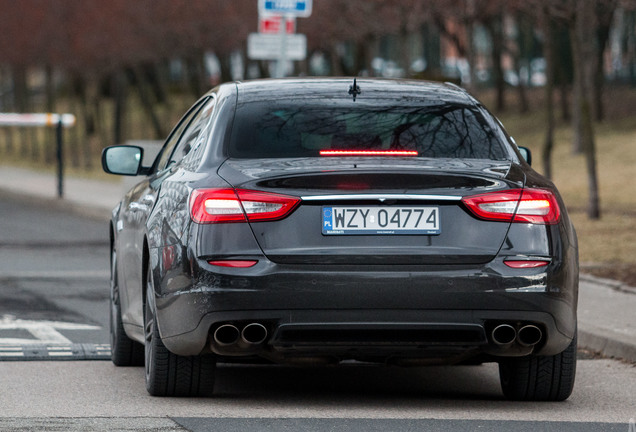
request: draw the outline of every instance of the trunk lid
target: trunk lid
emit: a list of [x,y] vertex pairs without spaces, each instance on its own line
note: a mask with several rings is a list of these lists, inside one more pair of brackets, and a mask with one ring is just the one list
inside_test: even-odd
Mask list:
[[[463,206],[460,199],[465,196],[523,186],[523,174],[509,162],[471,159],[382,158],[228,159],[219,169],[219,175],[234,187],[291,195],[303,198],[300,206],[285,219],[272,222],[252,222],[250,226],[263,253],[273,262],[295,264],[475,264],[488,262],[496,255],[505,239],[510,223],[483,221],[475,218]],[[371,234],[357,231],[365,212],[376,216],[379,224],[393,218],[394,228],[411,216],[423,215],[437,222],[436,229],[421,231],[390,229]],[[326,233],[323,228],[328,212],[336,212],[340,217],[339,223],[355,227]]]

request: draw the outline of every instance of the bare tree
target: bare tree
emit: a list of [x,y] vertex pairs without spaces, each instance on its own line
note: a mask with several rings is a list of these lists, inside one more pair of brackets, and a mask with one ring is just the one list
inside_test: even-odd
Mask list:
[[574,111],[578,114],[581,123],[580,134],[582,149],[585,155],[588,180],[588,190],[589,196],[587,214],[590,219],[599,219],[601,215],[595,144],[594,127],[592,116],[592,103],[590,97],[593,93],[593,84],[595,65],[593,33],[589,31],[591,25],[595,20],[594,2],[589,0],[583,1],[572,0],[574,4],[570,5],[572,13],[570,24],[573,57],[575,66],[575,84],[578,97],[577,103],[574,107]]

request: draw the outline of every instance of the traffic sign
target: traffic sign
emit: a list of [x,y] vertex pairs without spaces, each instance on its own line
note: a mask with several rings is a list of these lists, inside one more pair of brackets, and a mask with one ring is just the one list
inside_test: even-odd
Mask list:
[[272,14],[283,15],[281,14],[300,17],[307,17],[311,15],[312,9],[312,0],[259,0],[258,6],[260,15]]
[[[307,51],[307,42],[305,34],[289,34],[285,35],[277,34],[271,34],[251,33],[248,37],[248,58],[256,60],[272,60],[281,59],[283,53],[286,60],[305,60]],[[282,47],[284,42],[284,49]]]
[[[268,15],[264,16],[259,16],[259,33],[264,34],[276,34],[280,33],[281,27],[281,22],[283,17],[279,15]],[[285,18],[286,27],[286,31],[289,35],[295,33],[296,22],[294,18]]]

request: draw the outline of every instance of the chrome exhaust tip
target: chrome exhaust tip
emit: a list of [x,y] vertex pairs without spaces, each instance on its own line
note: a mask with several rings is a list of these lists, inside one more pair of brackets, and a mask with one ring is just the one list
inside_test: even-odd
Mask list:
[[236,344],[239,341],[240,335],[239,329],[235,326],[230,324],[225,324],[218,327],[215,331],[213,336],[216,343],[220,346],[227,346]]
[[491,334],[491,338],[494,343],[499,346],[509,346],[514,342],[517,337],[517,332],[515,328],[511,325],[507,324],[500,324],[494,328]]
[[241,341],[249,345],[259,345],[265,342],[267,338],[268,334],[267,328],[263,325],[259,323],[250,323],[244,327],[241,333]]
[[542,332],[540,328],[534,325],[527,325],[520,328],[517,335],[517,340],[520,345],[528,347],[533,346],[539,343],[543,337]]

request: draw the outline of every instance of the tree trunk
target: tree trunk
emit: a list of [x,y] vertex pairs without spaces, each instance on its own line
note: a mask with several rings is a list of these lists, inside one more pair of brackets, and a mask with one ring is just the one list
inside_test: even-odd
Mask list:
[[[476,55],[476,51],[474,42],[473,38],[474,34],[474,20],[471,13],[469,18],[465,21],[466,27],[467,38],[466,45],[467,55],[467,59],[469,66],[469,76],[470,82],[466,89],[472,94],[476,96],[477,88],[477,79],[476,62],[477,64]],[[440,73],[441,76],[441,70]]]
[[371,34],[364,38],[364,41],[362,42],[364,51],[364,63],[370,77],[374,77],[375,73],[373,69],[373,60],[377,53],[378,49],[378,39],[376,34]]
[[596,162],[595,140],[590,97],[593,86],[593,74],[595,63],[593,42],[590,37],[589,27],[593,19],[593,11],[591,2],[577,2],[575,18],[572,24],[572,48],[575,68],[575,72],[579,79],[575,81],[578,88],[579,98],[578,103],[575,107],[575,114],[577,111],[581,122],[581,145],[585,155],[588,184],[589,198],[587,212],[589,218],[595,220],[601,218],[599,190]]
[[411,58],[410,50],[411,46],[410,35],[406,26],[406,22],[402,22],[400,29],[398,40],[398,46],[399,56],[398,60],[400,64],[404,71],[405,76],[409,76],[410,72]]
[[334,76],[341,76],[345,74],[343,70],[341,61],[340,56],[338,53],[339,49],[338,50],[337,44],[333,44],[329,51],[329,55],[331,70],[331,74]]
[[574,81],[574,67],[572,57],[572,47],[569,27],[562,20],[552,17],[549,23],[551,30],[554,60],[553,65],[554,85],[558,87],[559,91],[561,107],[561,117],[564,122],[570,122],[572,119],[568,94]]
[[[198,99],[204,93],[203,76],[203,65],[201,56],[196,56],[188,58],[186,62],[189,87],[194,97]],[[222,75],[221,78],[222,82],[230,80],[229,72],[229,68],[224,69],[224,59],[220,58]]]
[[[518,76],[518,93],[520,106],[519,108],[521,113],[526,113],[530,110],[529,101],[527,95],[527,87],[531,79],[530,60],[532,56],[531,50],[533,43],[533,29],[532,25],[522,13],[519,12],[515,14],[515,18],[518,30],[517,41],[517,51],[514,57],[514,61]],[[527,79],[522,78],[522,71],[524,64],[527,70]],[[545,38],[547,43],[552,43],[552,36]]]
[[[53,68],[49,63],[45,67],[45,77],[46,111],[50,113],[55,112],[55,107],[56,103],[55,96],[55,92],[53,80]],[[45,132],[46,136],[45,143],[44,157],[46,165],[54,163],[56,154],[56,132],[54,128],[48,128]]]
[[113,144],[123,144],[124,140],[124,125],[123,120],[126,109],[126,99],[127,93],[126,89],[127,85],[125,75],[122,71],[116,71],[113,75],[111,84],[114,97],[113,132]]
[[596,15],[598,20],[598,24],[596,34],[596,67],[594,73],[594,116],[596,121],[600,122],[604,120],[604,110],[602,97],[603,95],[605,76],[604,78],[604,53],[608,42],[611,29],[612,21],[617,4],[616,0],[597,2],[595,8]]
[[545,42],[543,47],[544,55],[546,62],[546,78],[545,93],[546,115],[546,134],[543,149],[542,158],[544,173],[545,176],[550,179],[552,178],[552,172],[551,157],[554,144],[554,59],[554,41],[552,35],[551,23],[549,17],[549,11],[546,5],[543,12],[543,24],[544,28]]
[[636,86],[636,34],[633,30],[636,25],[636,11],[629,10],[631,11],[625,11],[625,26],[627,30],[625,45],[626,45],[626,50],[629,75],[629,81],[631,86]]
[[[22,66],[16,66],[13,71],[14,95],[14,102],[17,112],[22,113],[28,113],[29,111],[27,79],[26,74],[26,68]],[[19,146],[18,153],[24,157],[28,156],[29,152],[28,148],[30,135],[28,132],[27,128],[21,127],[18,128],[19,134]]]
[[[439,32],[433,23],[427,23],[423,25],[422,32],[424,48],[424,56],[426,63],[426,70],[425,75],[432,78],[437,77],[441,77],[442,73],[440,46],[440,37]],[[475,72],[473,69],[475,65],[471,63],[471,78]]]
[[519,81],[517,87],[518,94],[519,100],[519,107],[520,113],[527,113],[529,110],[529,103],[526,90],[526,84],[522,81],[521,76],[521,69],[519,65],[517,65],[517,69],[519,77]]
[[134,77],[134,83],[138,90],[141,103],[145,110],[151,123],[155,138],[160,139],[165,138],[165,132],[163,129],[162,123],[159,119],[159,116],[155,109],[156,105],[154,104],[150,93],[143,78],[144,76],[137,66],[130,69],[131,76]]
[[505,100],[505,83],[502,64],[503,44],[503,30],[502,15],[496,15],[487,21],[486,25],[489,30],[491,36],[492,46],[491,57],[494,82],[496,89],[496,110],[499,112],[504,111],[506,107]]
[[580,63],[582,54],[580,51],[582,49],[581,45],[582,41],[578,39],[577,30],[577,17],[573,23],[570,32],[570,39],[572,46],[572,51],[574,67],[574,77],[572,93],[573,104],[572,117],[573,138],[572,147],[573,154],[581,154],[583,150],[583,137],[582,110],[583,98],[586,96],[583,92],[584,83],[582,74],[583,65]]
[[570,107],[569,94],[569,86],[566,82],[559,85],[559,89],[561,106],[561,117],[564,122],[570,122],[572,119]]
[[[73,91],[72,103],[76,111],[84,113],[85,130],[88,129],[90,121],[87,114],[84,109],[86,105],[86,84],[84,80],[81,76],[77,75],[73,77]],[[77,126],[74,138],[68,144],[66,147],[67,151],[65,153],[70,159],[71,166],[77,169],[80,165],[80,148],[81,144],[85,138],[81,134],[81,129]]]

